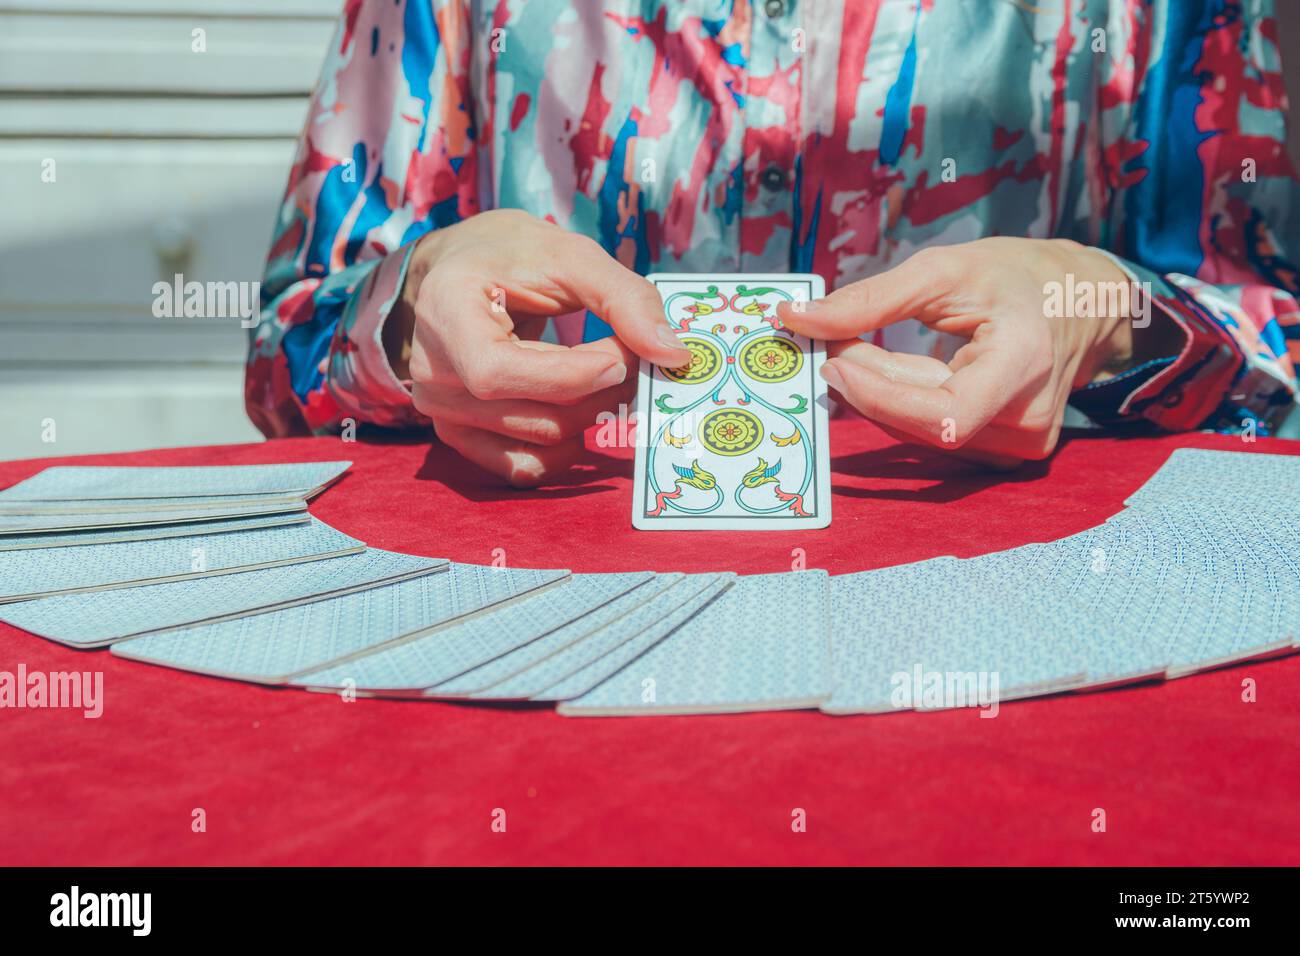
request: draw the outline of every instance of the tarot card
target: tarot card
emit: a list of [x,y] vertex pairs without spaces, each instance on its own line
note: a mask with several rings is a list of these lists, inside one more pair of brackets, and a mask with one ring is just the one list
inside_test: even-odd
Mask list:
[[305,514],[308,505],[301,498],[290,504],[241,504],[232,509],[216,508],[173,510],[124,511],[107,513],[48,515],[18,515],[0,514],[0,536],[46,534],[64,534],[83,531],[151,527],[256,517],[274,514]]
[[211,577],[107,590],[79,592],[0,606],[0,620],[50,640],[80,648],[103,647],[119,640],[268,612],[360,591],[434,573],[447,573],[450,564],[445,559],[416,557],[371,548],[359,554]]
[[674,633],[734,584],[736,576],[732,571],[694,575],[610,626],[491,689],[491,694],[526,695],[533,700],[561,701],[581,696],[617,673]]
[[408,581],[228,621],[169,631],[113,645],[115,655],[185,670],[265,684],[284,684],[298,675],[372,655],[382,656],[384,649],[440,625],[478,615],[554,586],[565,586],[569,571],[498,568],[454,563],[445,573],[414,578]]
[[1249,508],[1256,511],[1292,513],[1287,500],[1300,480],[1300,456],[1290,455],[1187,448],[1180,448],[1173,451],[1164,464],[1124,502],[1131,507],[1145,507],[1154,503],[1176,504],[1202,500],[1224,502],[1241,509]]
[[128,512],[204,512],[209,510],[227,514],[235,514],[244,509],[258,510],[274,506],[291,506],[303,503],[302,496],[289,493],[264,495],[191,497],[73,499],[63,500],[29,500],[0,501],[0,516],[41,516],[110,515]]
[[[644,581],[587,613],[573,620],[459,675],[426,690],[425,696],[450,698],[475,696],[506,699],[524,699],[528,694],[495,693],[496,687],[539,663],[582,643],[585,639],[608,629],[610,624],[623,622],[634,616],[633,612],[654,602],[655,598],[671,590],[687,577],[681,572],[648,576]],[[494,689],[491,693],[479,694],[489,688]],[[578,575],[576,581],[588,576]]]
[[1019,587],[979,572],[976,562],[942,558],[832,578],[832,626],[833,694],[821,707],[826,714],[881,713],[898,710],[974,706],[987,707],[995,703],[1075,687],[1085,680],[1085,663],[1069,643],[1041,627],[1037,595],[1024,595]]
[[311,519],[307,511],[300,511],[197,523],[78,531],[62,533],[38,533],[14,535],[0,534],[0,552],[148,540],[160,540],[306,524]]
[[390,646],[294,677],[294,683],[317,689],[348,687],[377,695],[422,696],[425,689],[452,679],[580,619],[652,581],[654,572],[583,574],[569,576],[569,572],[482,568],[457,564],[452,567],[451,587],[470,573],[480,578],[483,585],[499,591],[508,586],[515,588],[515,595],[526,593],[507,574],[527,583],[535,579],[539,586],[558,582],[561,586],[536,591],[524,600],[509,606],[488,607],[488,613],[431,623]]
[[817,707],[832,690],[829,586],[826,571],[813,570],[744,576],[668,636],[587,693],[558,706],[561,714],[580,716],[649,714],[725,713]]
[[53,466],[0,492],[0,499],[6,502],[27,501],[60,501],[98,499],[155,499],[159,498],[270,495],[287,493],[310,498],[341,476],[352,462],[338,461],[259,465],[195,467],[85,466]]
[[819,374],[824,358],[824,345],[787,330],[775,315],[779,302],[804,303],[824,295],[824,283],[817,275],[735,275],[659,274],[649,276],[663,295],[665,317],[693,356],[688,365],[670,370],[642,362],[639,379],[633,525],[640,530],[765,530],[823,528],[831,521],[826,385]]
[[365,544],[313,518],[308,524],[159,541],[133,541],[9,552],[0,563],[0,604],[79,592],[134,587],[264,569],[276,566],[303,563],[363,553]]

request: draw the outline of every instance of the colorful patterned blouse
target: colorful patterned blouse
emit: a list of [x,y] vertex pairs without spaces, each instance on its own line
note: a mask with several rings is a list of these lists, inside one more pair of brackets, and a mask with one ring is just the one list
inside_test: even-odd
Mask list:
[[[1283,83],[1272,0],[610,0],[348,0],[310,108],[269,253],[260,325],[252,332],[246,390],[249,414],[268,436],[334,429],[346,418],[393,427],[421,424],[381,345],[381,325],[401,286],[407,254],[417,238],[489,208],[517,207],[594,239],[636,271],[819,272],[832,289],[892,267],[920,248],[998,235],[1071,238],[1112,252],[1186,334],[1181,354],[1142,372],[1115,408],[1172,429],[1201,427],[1269,433],[1294,405],[1300,344],[1300,189],[1285,147]],[[951,345],[911,320],[876,334],[884,347],[946,355]],[[553,319],[547,336],[566,343],[610,334],[598,317],[580,314]]]

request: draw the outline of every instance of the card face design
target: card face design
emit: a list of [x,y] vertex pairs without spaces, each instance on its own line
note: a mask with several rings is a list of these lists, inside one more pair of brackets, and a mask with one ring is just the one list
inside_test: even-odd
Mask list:
[[649,276],[663,296],[665,316],[692,355],[689,365],[670,370],[642,362],[637,402],[637,436],[633,523],[638,529],[700,529],[763,530],[825,527],[830,521],[826,386],[819,373],[825,346],[786,329],[774,314],[779,302],[807,302],[824,295],[823,281],[817,275],[724,276],[660,274]]

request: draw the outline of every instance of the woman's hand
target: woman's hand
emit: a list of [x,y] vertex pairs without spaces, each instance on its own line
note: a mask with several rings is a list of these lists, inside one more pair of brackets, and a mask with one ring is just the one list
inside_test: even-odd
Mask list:
[[[517,486],[533,486],[569,467],[583,454],[583,432],[603,412],[630,401],[636,389],[636,355],[673,368],[689,362],[689,355],[663,317],[661,297],[648,281],[622,266],[595,242],[516,210],[488,211],[421,238],[409,264],[400,305],[395,307],[385,326],[385,346],[397,375],[412,380],[414,407],[432,420],[438,436],[468,459]],[[617,337],[569,348],[537,341],[548,317],[586,309],[610,323]]]
[[[1130,302],[1131,278],[1104,254],[1071,241],[993,238],[957,245],[923,249],[894,269],[844,287],[798,311],[784,305],[780,317],[791,329],[829,342],[823,377],[846,401],[897,438],[953,450],[996,467],[1012,467],[1024,460],[1045,458],[1055,450],[1069,393],[1107,371],[1123,367],[1133,356],[1132,312],[1114,309],[1087,316],[1048,317],[1046,289],[1072,275],[1075,290],[1094,282],[1094,291],[1106,292],[1105,283],[1122,283]],[[948,364],[928,356],[892,353],[855,337],[912,316],[931,328],[969,338]],[[1105,306],[1107,294],[1094,297]]]

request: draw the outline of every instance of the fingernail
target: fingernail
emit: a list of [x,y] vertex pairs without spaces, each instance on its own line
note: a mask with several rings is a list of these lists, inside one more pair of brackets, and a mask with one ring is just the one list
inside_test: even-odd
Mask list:
[[828,363],[822,365],[820,372],[821,376],[827,383],[832,388],[843,393],[844,389],[844,385],[842,377],[835,366]]
[[595,381],[595,385],[597,389],[602,389],[614,386],[621,383],[625,380],[627,373],[627,369],[624,364],[619,363],[612,366],[599,375]]
[[675,332],[669,326],[660,326],[657,330],[657,336],[661,344],[670,349],[675,350],[681,350],[685,348],[681,340]]

